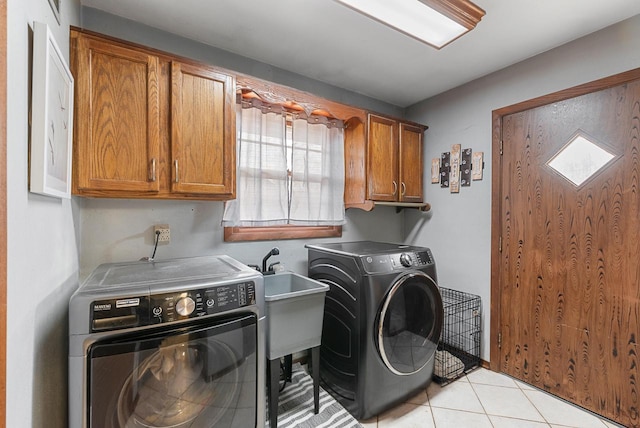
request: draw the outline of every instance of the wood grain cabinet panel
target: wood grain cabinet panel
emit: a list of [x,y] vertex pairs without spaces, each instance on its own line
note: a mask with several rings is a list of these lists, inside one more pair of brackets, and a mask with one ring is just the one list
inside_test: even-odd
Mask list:
[[396,202],[415,202],[419,203],[423,201],[423,181],[422,136],[425,128],[420,126],[401,122],[397,120],[376,115],[370,113],[368,118],[367,155],[367,198],[373,201]]
[[159,191],[159,182],[154,173],[159,154],[159,101],[158,58],[139,51],[116,46],[95,39],[81,38],[78,42],[75,76],[76,88],[76,122],[74,170],[75,192],[82,189],[151,192]]
[[235,89],[234,80],[231,76],[213,71],[207,68],[190,65],[174,61],[172,65],[172,156],[173,176],[171,188],[173,192],[226,195],[231,198],[235,197],[235,111],[234,107]]
[[424,131],[422,128],[410,125],[404,123],[400,123],[399,130],[400,135],[399,140],[399,174],[400,190],[399,201],[404,202],[423,202],[423,144],[422,139]]
[[180,59],[158,51],[87,32],[71,29],[72,67],[76,83],[73,194],[95,197],[226,200],[235,198],[235,77],[209,66]]
[[399,187],[398,180],[398,146],[397,121],[370,114],[369,119],[367,175],[368,193],[369,199],[377,201],[396,201]]

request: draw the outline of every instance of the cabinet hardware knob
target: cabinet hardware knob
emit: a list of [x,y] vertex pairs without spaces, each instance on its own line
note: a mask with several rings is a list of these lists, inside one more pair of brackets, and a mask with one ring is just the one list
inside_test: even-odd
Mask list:
[[406,192],[406,186],[404,182],[401,182],[401,189],[402,187],[401,195],[404,196]]
[[391,183],[393,183],[394,189],[392,195],[394,195],[395,196],[397,192],[398,188],[397,182],[395,180]]
[[179,174],[178,163],[178,159],[174,160],[175,172],[175,183],[178,183],[179,181]]

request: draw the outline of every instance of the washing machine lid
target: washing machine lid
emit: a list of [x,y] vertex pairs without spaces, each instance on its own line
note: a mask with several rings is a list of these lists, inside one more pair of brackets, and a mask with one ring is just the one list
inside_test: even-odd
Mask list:
[[85,284],[85,288],[100,287],[98,288],[128,286],[139,284],[151,284],[177,282],[206,281],[214,279],[235,277],[247,272],[255,274],[255,271],[240,263],[228,256],[208,256],[163,260],[116,263],[109,263],[99,266],[91,275]]
[[[248,287],[252,282],[250,293],[256,299],[235,302],[243,306],[256,304],[262,308],[264,300],[262,274],[226,255],[217,255],[153,261],[141,261],[103,264],[97,267],[88,278],[71,297],[69,304],[69,335],[90,333],[95,328],[96,312],[103,313],[108,320],[120,321],[119,314],[111,313],[114,308],[128,314],[122,314],[122,320],[130,316],[140,316],[143,323],[150,322],[149,309],[154,300],[172,294],[223,287],[232,288],[236,286]],[[105,329],[115,328],[108,324]],[[177,301],[179,295],[172,298]]]
[[145,288],[149,289],[158,288],[162,284],[169,286],[173,283],[188,288],[189,284],[201,284],[214,281],[233,280],[249,275],[255,275],[256,271],[225,255],[219,255],[151,261],[144,261],[102,264],[98,267],[85,282],[82,287],[85,291],[93,290],[111,294],[118,293],[118,289]]
[[371,241],[356,241],[352,242],[342,242],[322,244],[307,244],[306,247],[319,250],[323,250],[343,254],[355,256],[362,256],[408,252],[415,251],[424,251],[425,248],[402,244]]
[[330,254],[337,254],[349,257],[357,258],[363,272],[369,274],[382,274],[398,270],[413,269],[420,269],[434,265],[434,260],[430,250],[427,248],[401,244],[397,244],[371,241],[358,241],[351,242],[324,244],[309,244],[305,246],[309,249]]

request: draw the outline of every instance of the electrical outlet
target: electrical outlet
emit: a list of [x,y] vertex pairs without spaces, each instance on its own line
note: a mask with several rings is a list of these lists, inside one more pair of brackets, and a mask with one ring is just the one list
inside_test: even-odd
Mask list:
[[[154,233],[160,232],[159,236],[158,237],[158,242],[164,242],[169,243],[170,241],[170,229],[168,224],[160,224],[154,226]],[[154,235],[154,239],[155,241],[155,237]]]

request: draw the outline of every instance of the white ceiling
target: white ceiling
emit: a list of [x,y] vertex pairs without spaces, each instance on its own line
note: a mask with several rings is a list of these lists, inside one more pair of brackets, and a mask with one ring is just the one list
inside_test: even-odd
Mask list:
[[317,80],[402,107],[410,105],[640,13],[640,0],[475,0],[476,4],[486,11],[486,15],[474,30],[439,51],[361,15],[331,0],[82,0],[83,5],[98,9],[201,42]]

